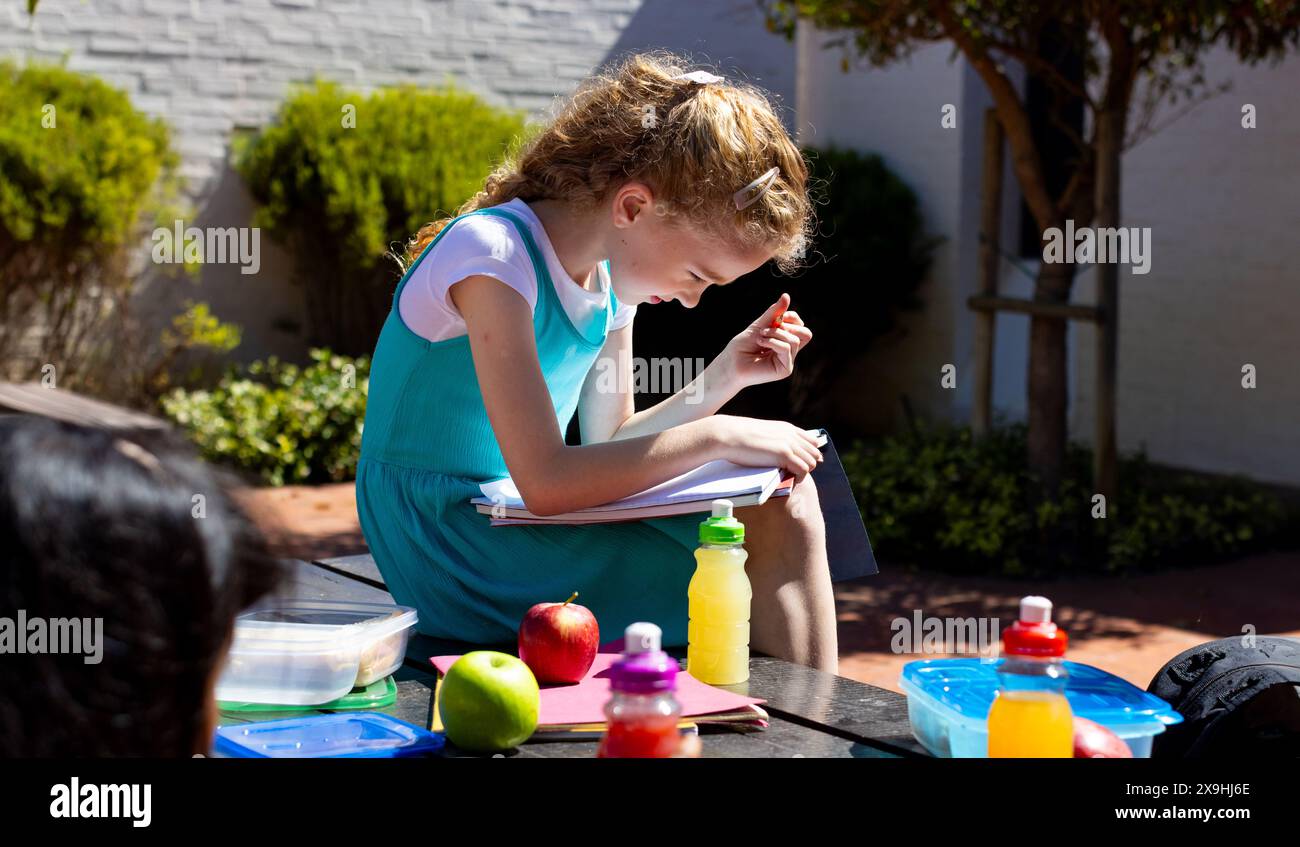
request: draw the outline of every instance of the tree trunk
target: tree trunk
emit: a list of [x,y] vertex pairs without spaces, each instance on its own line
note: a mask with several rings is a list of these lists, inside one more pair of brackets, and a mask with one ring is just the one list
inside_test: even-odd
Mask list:
[[[1058,491],[1063,476],[1067,433],[1068,376],[1067,367],[1067,321],[1062,318],[1031,317],[1027,382],[1028,404],[1028,466],[1039,475],[1041,495],[1050,497]],[[1075,270],[1073,263],[1044,263],[1040,267],[1035,286],[1035,300],[1068,303]]]
[[[1096,427],[1094,449],[1094,490],[1104,495],[1109,501],[1114,499],[1118,483],[1118,465],[1116,425],[1119,313],[1118,278],[1119,269],[1113,256],[1109,262],[1097,266],[1097,302],[1103,311],[1102,322],[1098,328],[1096,388]],[[1101,111],[1097,118],[1097,146],[1096,225],[1098,229],[1118,227],[1120,222],[1120,163],[1127,106],[1121,105]]]

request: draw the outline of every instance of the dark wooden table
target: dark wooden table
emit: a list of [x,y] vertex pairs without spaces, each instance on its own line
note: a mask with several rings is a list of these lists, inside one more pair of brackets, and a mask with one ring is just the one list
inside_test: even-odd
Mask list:
[[[771,720],[767,729],[709,726],[700,728],[703,757],[848,757],[889,758],[927,755],[911,735],[904,697],[894,692],[756,653],[751,656],[751,676],[747,682],[727,689],[763,699]],[[292,561],[293,585],[284,589],[287,595],[304,598],[394,603],[370,556],[352,556],[312,562]],[[436,639],[418,633],[410,641],[403,666],[397,673],[398,700],[382,711],[422,727],[429,727],[436,673],[428,659],[433,656],[464,653],[476,649],[495,649],[514,654],[515,645],[480,645]],[[594,757],[598,741],[529,741],[505,756],[544,757]],[[218,722],[223,725],[318,713],[319,709],[296,712],[221,712]],[[684,660],[684,648],[669,648],[668,653]],[[448,744],[447,756],[466,755]]]

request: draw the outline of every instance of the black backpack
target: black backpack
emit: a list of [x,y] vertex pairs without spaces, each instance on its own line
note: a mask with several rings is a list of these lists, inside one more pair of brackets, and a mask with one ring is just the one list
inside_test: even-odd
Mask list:
[[1184,718],[1184,723],[1172,726],[1154,738],[1152,758],[1294,758],[1300,756],[1300,638],[1256,636],[1252,639],[1233,637],[1204,643],[1181,653],[1163,666],[1150,683],[1147,691],[1169,702]]

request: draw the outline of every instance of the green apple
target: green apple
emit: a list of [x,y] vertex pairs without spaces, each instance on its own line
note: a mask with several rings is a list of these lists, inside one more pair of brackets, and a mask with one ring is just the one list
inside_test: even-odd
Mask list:
[[448,739],[459,748],[469,751],[493,752],[511,749],[528,739],[537,727],[540,705],[539,687],[533,673],[521,659],[501,652],[484,650],[466,653],[447,670],[439,689],[439,714]]

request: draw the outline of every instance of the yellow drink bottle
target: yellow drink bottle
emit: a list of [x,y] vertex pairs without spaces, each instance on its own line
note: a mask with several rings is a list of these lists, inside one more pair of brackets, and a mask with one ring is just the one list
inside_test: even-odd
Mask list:
[[711,685],[730,685],[746,681],[749,676],[749,624],[752,589],[744,568],[747,554],[743,547],[744,527],[733,515],[732,501],[721,499],[713,501],[711,517],[700,524],[699,536],[700,544],[695,553],[697,568],[688,586],[688,631],[687,672],[696,679]]
[[1068,635],[1051,621],[1052,603],[1044,596],[1022,597],[1019,620],[1002,635],[1005,658],[998,671],[1000,686],[988,716],[988,757],[993,758],[1070,758],[1073,754],[1073,716],[1065,692],[1067,677],[1063,659],[1068,641]]

